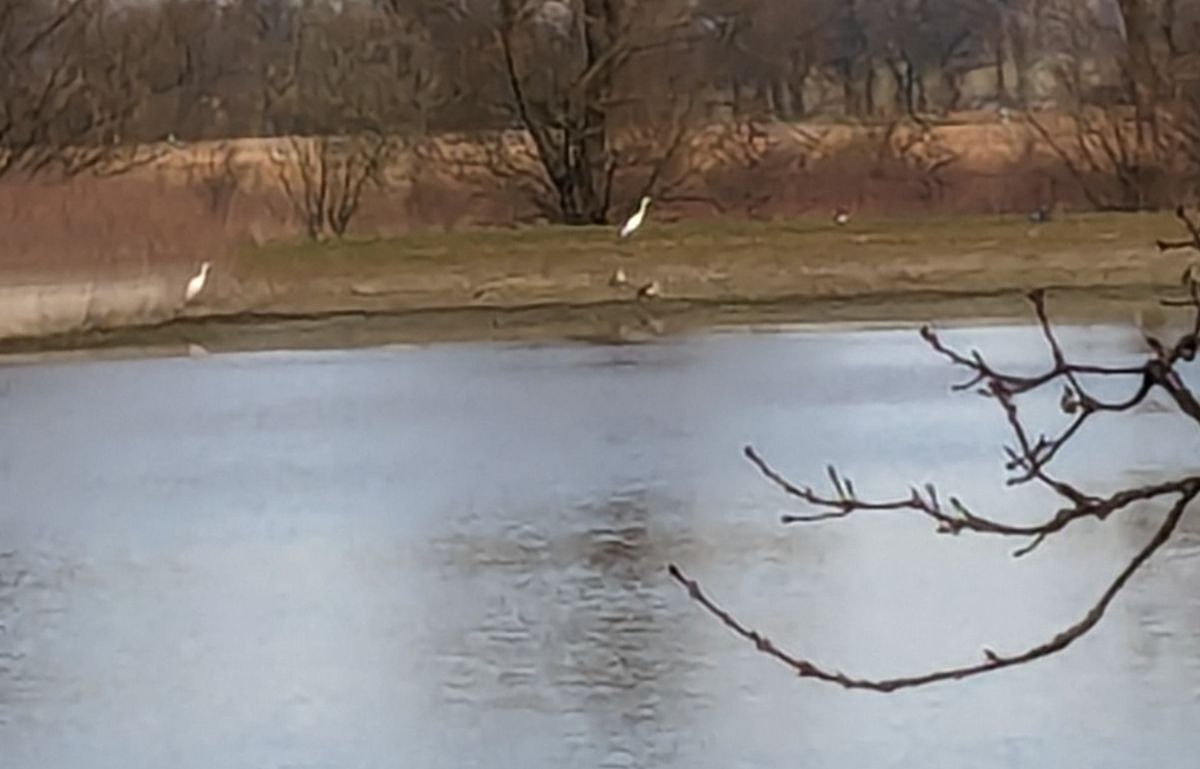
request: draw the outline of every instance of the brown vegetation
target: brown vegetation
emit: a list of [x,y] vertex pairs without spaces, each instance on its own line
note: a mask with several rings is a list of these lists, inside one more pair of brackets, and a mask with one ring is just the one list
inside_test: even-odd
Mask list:
[[69,264],[157,264],[171,256],[193,264],[229,243],[296,237],[388,236],[417,229],[529,223],[608,224],[624,216],[644,193],[656,198],[655,217],[787,217],[842,208],[862,213],[996,213],[1058,207],[1132,210],[1165,207],[1193,198],[1200,173],[1200,111],[1195,107],[1200,40],[1194,33],[1200,1],[1128,0],[1103,11],[1098,4],[1047,0],[702,0],[509,0],[495,5],[434,0],[291,4],[280,0],[174,0],[143,6],[100,0],[0,0],[0,212],[8,212],[0,259],[4,273],[53,273]]

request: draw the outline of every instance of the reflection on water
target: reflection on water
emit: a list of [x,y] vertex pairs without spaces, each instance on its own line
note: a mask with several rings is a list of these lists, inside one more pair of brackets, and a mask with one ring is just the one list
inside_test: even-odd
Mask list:
[[[553,716],[562,729],[557,740],[544,744],[560,762],[612,765],[658,766],[670,762],[680,736],[688,731],[686,674],[697,669],[700,660],[677,631],[680,618],[663,593],[659,572],[666,554],[652,538],[648,522],[651,501],[635,494],[578,512],[592,523],[586,530],[553,539],[533,528],[519,527],[492,541],[462,533],[436,541],[440,570],[448,584],[481,577],[470,623],[447,634],[434,660],[441,671],[440,699],[469,709],[524,710]],[[496,733],[490,738],[500,744],[510,740]]]
[[[907,330],[713,335],[640,346],[449,347],[26,366],[0,369],[0,486],[0,751],[5,769],[153,767],[811,767],[1088,767],[1191,767],[1200,744],[1200,517],[1190,515],[1173,545],[1129,587],[1097,632],[1060,657],[1009,673],[890,696],[844,692],[794,679],[699,613],[664,575],[665,562],[677,560],[752,624],[812,657],[863,675],[892,675],[975,659],[985,645],[1006,653],[1045,638],[1079,613],[1153,530],[1154,509],[1071,530],[1021,562],[1008,557],[1013,544],[980,538],[938,538],[924,521],[882,517],[788,530],[775,523],[788,504],[739,459],[739,448],[752,441],[787,473],[816,480],[827,460],[841,464],[864,493],[886,494],[914,480],[935,480],[981,509],[1033,520],[1049,514],[1051,500],[1033,488],[1004,491],[1000,455],[1004,424],[983,399],[946,394],[953,377]],[[1194,465],[1200,438],[1168,412],[1150,409],[1106,423],[1062,455],[1064,470],[1101,491]],[[1009,365],[1032,366],[1040,349],[1031,328],[991,328],[958,332]],[[1092,359],[1119,360],[1132,353],[1125,331],[1093,327],[1068,334]],[[1032,417],[1057,418],[1052,396],[1028,406]]]

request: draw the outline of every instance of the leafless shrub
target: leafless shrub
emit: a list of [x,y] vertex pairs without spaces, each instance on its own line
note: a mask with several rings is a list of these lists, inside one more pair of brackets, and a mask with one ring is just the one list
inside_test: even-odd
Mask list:
[[1082,106],[1065,116],[1066,130],[1061,132],[1031,111],[1027,117],[1030,126],[1059,159],[1090,204],[1099,210],[1139,211],[1159,209],[1179,194],[1178,182],[1195,178],[1198,169],[1193,159],[1199,147],[1189,138],[1194,134],[1200,138],[1189,114],[1161,108],[1155,111],[1153,126],[1140,122],[1131,107],[1117,106]]
[[240,189],[242,182],[241,171],[238,165],[238,148],[226,142],[222,142],[202,152],[199,162],[187,169],[188,183],[200,196],[207,212],[223,225],[228,222],[233,201]]
[[851,140],[840,149],[833,162],[850,168],[861,167],[862,182],[871,181],[902,185],[902,195],[909,199],[915,198],[928,205],[940,204],[953,183],[952,173],[963,157],[948,140],[945,133],[922,119],[904,118],[856,127]]
[[918,121],[905,120],[891,122],[881,137],[876,162],[875,174],[880,175],[894,173],[899,176],[915,179],[921,200],[930,203],[940,201],[949,187],[949,181],[946,174],[960,159],[959,154],[947,146],[938,133],[928,125]]
[[700,203],[721,214],[739,212],[754,216],[768,203],[795,166],[779,153],[780,141],[769,123],[750,119],[709,127],[690,136],[687,144],[677,155],[678,161],[667,169],[660,184],[659,198],[668,203]]
[[364,191],[370,187],[383,185],[382,169],[394,152],[395,142],[391,137],[369,133],[352,136],[293,137],[288,140],[289,151],[276,151],[272,157],[280,184],[296,215],[303,223],[307,234],[311,239],[320,241],[332,236],[342,238],[360,208]]

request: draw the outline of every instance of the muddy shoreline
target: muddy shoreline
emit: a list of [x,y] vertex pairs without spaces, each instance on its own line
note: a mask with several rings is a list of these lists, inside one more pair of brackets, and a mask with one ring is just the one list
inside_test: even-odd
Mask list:
[[[35,358],[166,355],[201,355],[224,352],[287,349],[328,349],[459,342],[536,343],[554,341],[609,344],[638,344],[669,336],[715,330],[747,329],[828,324],[915,327],[928,322],[945,326],[966,324],[1026,322],[1031,318],[1025,294],[1014,290],[985,294],[961,294],[942,292],[870,295],[823,300],[796,296],[754,300],[669,299],[652,302],[616,301],[581,304],[550,302],[524,306],[469,307],[453,306],[387,311],[357,309],[306,313],[254,312],[198,315],[142,325],[0,340],[0,364]],[[1139,312],[1158,305],[1161,289],[1147,285],[1120,287],[1049,287],[1048,294],[1053,317],[1061,322],[1133,324]],[[1180,311],[1166,309],[1168,318]]]

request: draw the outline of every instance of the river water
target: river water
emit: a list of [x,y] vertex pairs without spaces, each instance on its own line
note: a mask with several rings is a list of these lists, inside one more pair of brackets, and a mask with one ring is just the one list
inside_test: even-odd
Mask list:
[[[665,565],[676,561],[721,601],[782,645],[853,674],[887,676],[978,660],[985,645],[1005,654],[1046,638],[1077,618],[1151,532],[1159,511],[1148,509],[1068,530],[1022,561],[1008,557],[1016,543],[979,537],[939,538],[925,520],[883,516],[788,529],[777,516],[796,509],[739,456],[749,442],[795,479],[817,482],[832,461],[853,477],[861,493],[884,495],[930,479],[981,510],[1023,521],[1050,515],[1053,502],[1035,489],[1006,490],[1000,452],[1006,429],[993,403],[947,392],[956,375],[925,349],[912,330],[793,329],[706,334],[641,345],[458,345],[13,365],[0,369],[0,761],[6,769],[170,769],[560,767],[919,767],[1194,768],[1200,745],[1200,515],[1193,511],[1172,544],[1128,586],[1097,630],[1060,656],[992,676],[889,695],[846,691],[795,678],[711,621],[667,578]],[[1196,465],[1200,435],[1166,409],[1151,406],[1091,428],[1063,457],[1064,473],[1100,491]],[[1037,334],[1025,326],[955,330],[949,338],[985,349],[996,361],[1028,369],[1042,360]],[[1099,326],[1067,329],[1072,349],[1095,361],[1122,361],[1137,348],[1129,331]],[[1055,393],[1030,404],[1031,416],[1053,418]]]

